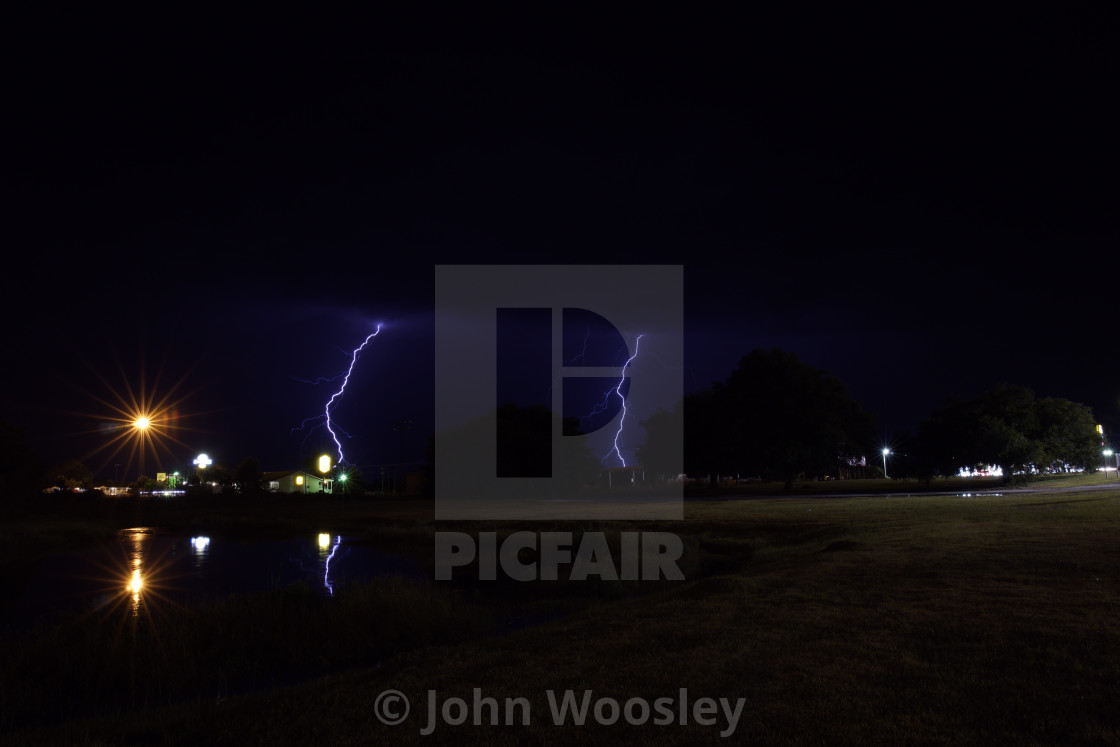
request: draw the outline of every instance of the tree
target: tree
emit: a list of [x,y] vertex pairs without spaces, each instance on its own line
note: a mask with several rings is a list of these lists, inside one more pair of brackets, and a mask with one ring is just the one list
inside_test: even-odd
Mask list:
[[50,471],[49,481],[54,486],[69,490],[87,490],[93,487],[93,474],[84,463],[74,459],[69,459],[62,462]]
[[929,473],[955,473],[962,468],[974,469],[992,465],[1000,466],[1009,482],[1024,480],[1035,469],[1040,471],[1090,468],[1099,462],[1100,446],[1092,413],[1085,405],[1058,398],[1038,398],[1028,387],[1001,384],[970,399],[951,397],[922,424],[919,434],[925,455],[924,464]]
[[237,488],[244,496],[255,496],[261,493],[261,472],[258,461],[252,458],[246,458],[235,469],[233,479]]
[[874,435],[873,419],[850,394],[844,384],[826,372],[804,363],[794,354],[774,348],[769,351],[756,350],[743,357],[726,382],[689,398],[685,402],[686,468],[706,472],[746,473],[783,481],[790,488],[799,473],[830,474],[836,471],[841,461],[860,456]]
[[684,438],[684,472],[693,475],[709,475],[713,481],[720,472],[733,472],[737,470],[733,444],[733,420],[730,416],[730,395],[723,383],[715,383],[711,388],[686,396],[683,410]]
[[1038,421],[1040,445],[1042,456],[1040,464],[1053,471],[1067,471],[1071,469],[1089,469],[1100,461],[1101,449],[1100,439],[1092,412],[1086,405],[1059,398],[1043,398],[1038,401]]
[[660,409],[641,423],[646,435],[645,442],[638,448],[637,457],[648,473],[674,479],[684,471],[684,455],[682,445],[684,429],[684,404],[682,400],[670,411]]

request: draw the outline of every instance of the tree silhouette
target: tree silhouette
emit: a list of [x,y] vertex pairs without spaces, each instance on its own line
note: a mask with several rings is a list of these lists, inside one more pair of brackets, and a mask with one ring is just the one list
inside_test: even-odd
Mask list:
[[50,472],[49,480],[52,485],[69,490],[80,489],[89,489],[93,487],[93,475],[89,468],[83,463],[74,459],[68,459],[55,466]]
[[646,435],[645,442],[638,448],[637,459],[649,474],[671,479],[685,471],[682,444],[682,436],[684,429],[684,402],[677,403],[671,411],[660,409],[641,423]]
[[1099,464],[1101,453],[1100,439],[1091,410],[1086,405],[1059,398],[1037,398],[1032,390],[1023,386],[1001,384],[972,398],[950,397],[922,423],[919,433],[926,474],[956,474],[961,468],[972,469],[993,465],[1001,466],[1008,481],[1023,480],[1032,469],[1047,470],[1089,469]]
[[850,394],[844,384],[826,372],[804,363],[794,354],[774,348],[768,351],[756,350],[744,356],[726,381],[689,396],[684,401],[685,468],[691,475],[746,474],[784,481],[787,491],[800,473],[819,475],[836,473],[841,461],[864,454],[874,435],[873,419]]
[[240,493],[248,497],[253,497],[262,493],[261,480],[261,472],[258,461],[253,458],[245,458],[235,469],[233,479]]

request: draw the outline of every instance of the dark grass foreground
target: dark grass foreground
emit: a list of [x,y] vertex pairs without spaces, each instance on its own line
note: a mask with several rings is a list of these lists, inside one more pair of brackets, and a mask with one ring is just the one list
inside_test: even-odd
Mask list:
[[[723,743],[784,744],[1120,744],[1120,558],[1120,491],[979,497],[786,498],[687,504],[685,523],[657,528],[679,532],[695,557],[685,582],[648,584],[638,593],[586,593],[597,600],[533,627],[496,635],[486,612],[496,594],[468,586],[371,589],[350,610],[321,608],[298,588],[230,603],[165,628],[153,626],[142,660],[126,667],[117,661],[143,632],[82,620],[17,651],[5,645],[4,723],[14,725],[26,707],[44,716],[43,727],[8,732],[5,743],[135,744],[480,743],[513,744]],[[746,698],[734,735],[720,738],[726,722],[654,725],[553,724],[546,691],[570,689],[616,700],[698,697]],[[472,703],[475,687],[501,705],[506,697],[529,699],[531,724],[441,726],[425,737],[428,691]],[[59,680],[49,698],[89,702],[89,692],[116,691],[99,713],[83,715],[58,703],[29,703],[45,672]],[[376,698],[386,689],[398,689],[412,701],[412,714],[402,725],[386,727],[375,716]],[[234,683],[237,672],[271,689],[224,694],[216,666]],[[204,689],[187,692],[173,668],[196,658]],[[541,584],[529,584],[525,599],[542,599]],[[284,688],[284,679],[298,673],[311,679]],[[69,720],[47,726],[46,715]]]

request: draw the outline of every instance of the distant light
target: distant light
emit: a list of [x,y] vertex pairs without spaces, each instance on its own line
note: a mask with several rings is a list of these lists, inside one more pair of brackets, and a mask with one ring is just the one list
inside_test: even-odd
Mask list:
[[140,430],[146,430],[150,425],[150,419],[146,416],[140,416],[135,420],[133,424],[136,429]]
[[213,463],[206,453],[200,453],[192,462],[201,469],[203,469],[207,467]]
[[303,480],[303,476],[301,475],[297,475],[295,479],[295,484],[298,486],[302,486],[304,481]]
[[883,448],[882,450],[882,454],[885,455],[887,455],[891,453],[889,448]]
[[340,474],[338,480],[339,478],[340,482],[345,482],[347,479],[347,475],[346,473],[342,473],[343,474]]
[[142,587],[142,583],[139,569],[133,571],[132,578],[128,588],[135,594],[139,592]]
[[1102,452],[1106,456],[1112,456],[1114,452],[1110,449],[1107,449]]
[[318,536],[318,543],[320,548],[326,548],[330,546],[331,539],[331,535],[327,533],[320,533]]
[[319,457],[318,464],[318,468],[321,473],[328,473],[331,469],[331,461],[329,455],[323,455]]
[[191,538],[191,543],[196,552],[200,552],[206,549],[210,543],[210,538],[203,536]]

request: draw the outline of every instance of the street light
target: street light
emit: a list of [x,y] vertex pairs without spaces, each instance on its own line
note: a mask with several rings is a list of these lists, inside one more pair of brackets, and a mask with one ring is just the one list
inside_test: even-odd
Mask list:
[[214,462],[204,453],[200,453],[193,461],[197,468],[197,472],[200,486],[204,484],[204,470]]
[[887,455],[891,453],[889,448],[882,448],[883,462],[883,466],[884,478],[888,478],[887,471]]
[[[1112,456],[1114,452],[1110,449],[1106,449],[1102,452],[1105,458],[1104,463],[1104,468],[1105,478],[1107,481],[1107,474],[1109,467],[1108,463],[1108,458]],[[1120,474],[1120,472],[1117,473]]]
[[144,471],[144,450],[143,445],[146,439],[150,437],[148,431],[151,426],[151,420],[147,415],[141,414],[132,422],[133,428],[137,435],[137,443],[140,447],[138,450],[139,458],[138,460],[139,464],[140,476],[142,476]]

